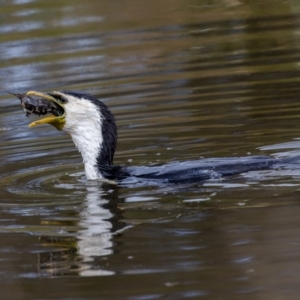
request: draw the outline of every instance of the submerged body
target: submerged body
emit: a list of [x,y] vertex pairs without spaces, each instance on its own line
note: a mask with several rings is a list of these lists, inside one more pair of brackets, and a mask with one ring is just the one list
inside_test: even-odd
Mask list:
[[105,104],[90,94],[71,91],[66,91],[46,93],[42,93],[34,91],[30,91],[25,94],[13,94],[21,99],[21,103],[27,115],[33,114],[40,115],[51,114],[51,115],[33,122],[28,126],[33,127],[42,124],[51,124],[59,130],[63,130],[70,134],[72,139],[82,156],[85,169],[86,176],[88,180],[106,179],[111,180],[122,181],[129,177],[134,177],[141,180],[149,180],[170,183],[191,182],[211,179],[215,179],[225,176],[233,175],[253,170],[259,170],[268,168],[281,161],[270,157],[264,156],[255,156],[243,157],[203,159],[194,161],[169,163],[164,165],[144,167],[123,167],[112,164],[117,141],[117,128],[115,122],[114,117]]
[[128,174],[129,175],[141,180],[150,180],[159,181],[165,183],[185,183],[194,182],[212,179],[219,179],[224,176],[230,176],[254,170],[259,170],[268,168],[280,162],[279,160],[265,156],[251,156],[247,157],[216,158],[214,158],[183,162],[176,162],[158,166],[140,167],[133,167],[125,168]]

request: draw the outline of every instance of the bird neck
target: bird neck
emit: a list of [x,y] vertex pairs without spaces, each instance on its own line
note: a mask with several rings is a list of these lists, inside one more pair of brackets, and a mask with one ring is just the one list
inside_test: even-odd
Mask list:
[[78,149],[82,156],[85,169],[86,176],[88,180],[107,178],[107,173],[102,171],[113,167],[113,159],[117,141],[117,129],[113,115],[103,103],[98,100],[94,103],[99,107],[91,113],[89,118],[81,120],[80,124],[77,123],[76,126],[69,126],[70,127],[69,133],[70,133],[74,143]]
[[91,131],[91,126],[85,126],[88,124],[81,123],[79,127],[80,134],[75,133],[77,132],[71,134],[72,139],[78,150],[81,154],[83,160],[86,176],[88,180],[92,180],[99,179],[103,178],[103,176],[99,170],[97,164],[97,158],[101,152],[103,143],[103,137],[100,130],[96,130],[95,126]]

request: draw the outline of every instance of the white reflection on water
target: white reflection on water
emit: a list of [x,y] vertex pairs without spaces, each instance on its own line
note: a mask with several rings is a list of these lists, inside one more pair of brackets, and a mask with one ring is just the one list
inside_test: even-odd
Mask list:
[[[300,152],[300,138],[295,138],[295,140],[291,142],[279,143],[277,144],[260,147],[259,149],[263,151],[272,150],[292,149],[299,149],[298,152]],[[283,153],[280,155],[283,156]]]
[[37,2],[34,0],[14,0],[13,3],[14,4],[18,5],[32,3],[33,2]]
[[0,33],[17,32],[25,32],[29,31],[36,30],[43,27],[43,22],[29,21],[27,22],[21,22],[16,24],[2,25],[0,28]]
[[109,255],[113,253],[112,249],[113,245],[112,240],[112,223],[109,221],[114,215],[107,209],[102,206],[109,201],[102,197],[103,193],[98,185],[87,186],[86,207],[80,214],[79,226],[85,229],[78,231],[78,244],[77,242],[78,253],[82,258],[83,264],[83,268],[80,272],[80,276],[95,276],[112,275],[116,272],[100,269],[91,269],[89,265],[84,263],[93,261],[95,257]]

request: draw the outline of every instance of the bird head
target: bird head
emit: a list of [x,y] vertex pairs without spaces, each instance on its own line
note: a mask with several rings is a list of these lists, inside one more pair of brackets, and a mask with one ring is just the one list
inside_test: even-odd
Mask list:
[[[90,118],[90,109],[95,112],[95,107],[91,107],[91,103],[85,100],[84,94],[82,94],[80,98],[77,92],[77,96],[74,96],[74,93],[60,92],[55,91],[47,93],[43,93],[35,91],[28,91],[25,96],[30,97],[29,99],[34,99],[34,97],[45,100],[49,103],[53,104],[60,109],[59,113],[47,115],[46,117],[40,119],[33,122],[29,124],[29,127],[33,127],[44,124],[49,124],[53,126],[59,130],[64,130],[71,133],[70,131],[76,131],[76,125],[80,126],[80,123]],[[32,105],[38,106],[38,102],[35,104],[32,100]]]
[[90,174],[89,178],[102,177],[97,172],[96,166],[109,166],[113,164],[113,158],[116,146],[117,138],[117,128],[115,122],[114,117],[104,103],[88,93],[80,93],[72,91],[55,91],[47,93],[43,93],[35,91],[29,91],[24,95],[33,99],[38,98],[51,104],[58,108],[54,109],[47,116],[29,124],[29,128],[44,124],[50,124],[59,130],[63,130],[70,134],[75,144],[82,155],[87,174]]

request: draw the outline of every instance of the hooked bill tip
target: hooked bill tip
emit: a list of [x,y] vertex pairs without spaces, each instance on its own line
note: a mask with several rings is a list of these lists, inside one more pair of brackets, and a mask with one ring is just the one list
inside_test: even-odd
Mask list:
[[6,93],[13,95],[17,97],[21,100],[23,99],[21,98],[25,96],[25,94],[14,93],[10,91],[3,89],[0,85],[0,90]]

